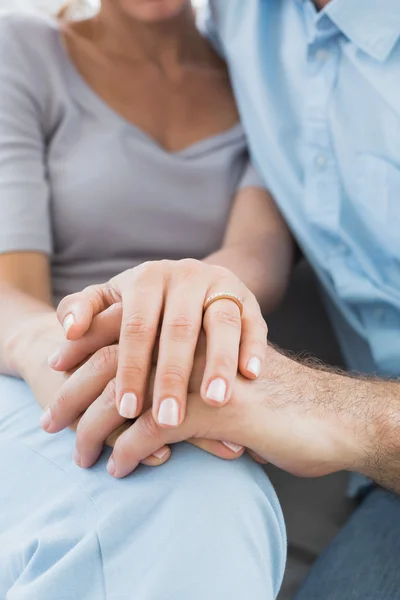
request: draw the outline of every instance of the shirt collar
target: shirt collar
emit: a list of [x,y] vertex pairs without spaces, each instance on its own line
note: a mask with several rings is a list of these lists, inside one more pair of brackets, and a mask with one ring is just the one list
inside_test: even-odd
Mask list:
[[378,61],[385,61],[392,51],[400,36],[400,0],[331,0],[321,12],[325,12],[342,32],[347,37],[362,50]]

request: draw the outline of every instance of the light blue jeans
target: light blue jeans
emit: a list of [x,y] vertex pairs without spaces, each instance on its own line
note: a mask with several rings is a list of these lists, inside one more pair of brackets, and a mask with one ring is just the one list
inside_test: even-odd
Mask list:
[[263,470],[246,456],[234,462],[225,462],[186,444],[175,446],[171,461],[159,468],[140,467],[137,472],[123,480],[113,480],[106,472],[107,450],[95,467],[89,470],[81,470],[71,460],[75,436],[69,430],[53,436],[43,432],[38,425],[40,412],[26,384],[13,378],[0,377],[0,599],[12,600],[273,600],[277,595],[283,575],[286,555],[286,537],[281,510],[275,493]]

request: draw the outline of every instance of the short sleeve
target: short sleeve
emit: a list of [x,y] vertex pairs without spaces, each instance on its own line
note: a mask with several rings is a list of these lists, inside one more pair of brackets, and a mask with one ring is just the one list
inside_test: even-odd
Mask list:
[[242,176],[239,182],[238,189],[239,190],[251,187],[256,187],[260,188],[265,189],[266,187],[262,179],[253,165],[249,159],[246,163]]
[[49,203],[49,188],[46,176],[45,155],[45,141],[41,123],[41,107],[34,90],[40,87],[35,70],[29,63],[29,52],[19,44],[17,28],[10,15],[0,17],[0,253],[16,251],[37,251],[51,254],[51,227]]

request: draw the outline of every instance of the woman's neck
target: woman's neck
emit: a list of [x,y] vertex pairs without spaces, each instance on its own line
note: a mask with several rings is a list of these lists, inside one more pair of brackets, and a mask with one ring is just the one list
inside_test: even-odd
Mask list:
[[90,37],[107,55],[129,62],[152,62],[162,67],[174,66],[204,56],[205,43],[196,27],[190,3],[175,17],[168,20],[155,23],[146,23],[128,17],[113,6],[112,2],[103,2],[102,7],[97,16],[87,22]]
[[331,0],[314,0],[314,3],[317,8],[319,10],[324,8],[330,1]]

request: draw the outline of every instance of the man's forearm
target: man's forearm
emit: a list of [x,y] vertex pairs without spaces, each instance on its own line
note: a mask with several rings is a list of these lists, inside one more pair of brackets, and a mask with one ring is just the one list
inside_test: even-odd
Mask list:
[[355,430],[359,430],[364,441],[360,467],[356,470],[369,477],[379,484],[400,494],[400,383],[395,381],[387,381],[376,379],[352,379],[346,378],[341,387],[340,399],[342,403],[342,412],[346,411],[345,399],[347,394],[347,412],[354,424]]
[[[385,487],[400,493],[400,382],[383,380],[378,378],[355,376],[315,365],[308,365],[311,387],[314,391],[314,401],[326,415],[330,415],[332,423],[336,423],[337,431],[341,433],[347,447],[343,453],[343,468],[361,473]],[[352,438],[356,445],[351,443]]]

